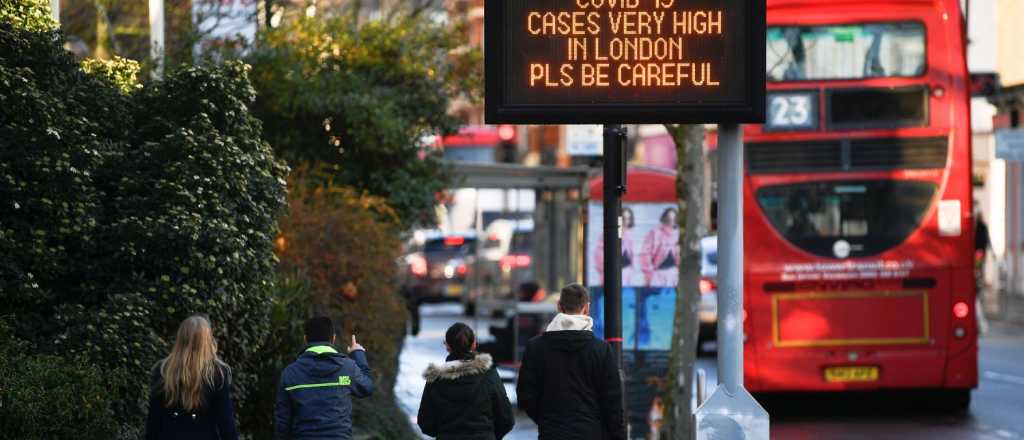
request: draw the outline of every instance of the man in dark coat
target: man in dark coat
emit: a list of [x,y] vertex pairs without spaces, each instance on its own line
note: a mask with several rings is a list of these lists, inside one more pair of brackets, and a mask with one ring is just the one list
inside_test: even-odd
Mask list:
[[335,339],[333,322],[328,317],[316,317],[307,321],[305,327],[307,347],[299,357],[282,372],[274,413],[275,440],[304,440],[309,439],[352,440],[352,397],[368,397],[373,393],[374,385],[364,350],[353,335],[348,357],[340,352],[332,345]]
[[558,305],[559,313],[548,326],[545,333],[530,340],[524,353],[517,383],[518,405],[538,424],[539,440],[626,440],[626,431],[622,402],[621,381],[611,345],[593,335],[592,320],[589,316],[589,292],[582,285],[570,284],[562,289]]

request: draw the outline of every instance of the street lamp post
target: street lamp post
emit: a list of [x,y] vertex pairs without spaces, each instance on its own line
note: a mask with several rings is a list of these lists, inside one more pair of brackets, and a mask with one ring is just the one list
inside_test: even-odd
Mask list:
[[622,229],[621,208],[621,199],[626,190],[626,165],[624,143],[626,130],[619,124],[605,124],[603,134],[604,177],[603,184],[603,221],[604,255],[603,281],[604,291],[604,337],[613,350],[620,379],[624,415],[626,414],[625,397],[625,377],[623,367],[623,352],[621,294],[621,233]]

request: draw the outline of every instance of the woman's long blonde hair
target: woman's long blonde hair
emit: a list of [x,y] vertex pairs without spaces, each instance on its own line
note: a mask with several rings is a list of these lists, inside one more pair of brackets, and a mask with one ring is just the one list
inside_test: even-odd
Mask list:
[[217,356],[217,347],[213,337],[211,325],[208,319],[202,316],[196,315],[188,318],[180,324],[172,351],[160,364],[160,372],[164,399],[167,407],[178,407],[189,412],[198,410],[204,405],[203,398],[204,386],[212,388],[224,381],[228,368]]

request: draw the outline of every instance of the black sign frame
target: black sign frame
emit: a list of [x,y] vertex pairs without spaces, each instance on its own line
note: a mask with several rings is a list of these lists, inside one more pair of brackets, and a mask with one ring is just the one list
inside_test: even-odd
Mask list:
[[509,44],[508,31],[505,27],[505,2],[526,0],[493,0],[485,2],[485,121],[489,124],[608,124],[635,123],[764,123],[766,116],[766,35],[766,2],[756,0],[745,2],[746,10],[744,17],[747,38],[743,45],[746,49],[745,66],[762,66],[746,69],[746,95],[744,100],[737,104],[694,103],[685,105],[643,104],[541,105],[511,105],[504,100],[504,92],[507,79],[505,62]]

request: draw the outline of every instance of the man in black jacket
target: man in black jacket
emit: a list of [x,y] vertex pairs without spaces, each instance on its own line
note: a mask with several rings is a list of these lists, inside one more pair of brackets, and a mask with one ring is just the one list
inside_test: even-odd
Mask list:
[[539,440],[626,440],[626,431],[622,403],[621,384],[618,370],[611,346],[592,333],[592,318],[588,317],[590,297],[586,288],[577,284],[570,284],[562,289],[558,305],[559,313],[548,326],[545,333],[530,340],[523,356],[517,385],[518,405],[538,424]]

